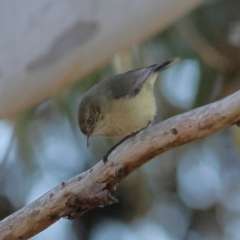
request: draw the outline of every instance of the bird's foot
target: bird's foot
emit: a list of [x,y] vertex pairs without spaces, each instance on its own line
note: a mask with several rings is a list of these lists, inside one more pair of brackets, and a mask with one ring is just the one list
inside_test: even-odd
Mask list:
[[112,149],[110,149],[103,158],[103,163],[106,165],[107,160],[112,151],[110,150]]
[[110,154],[120,145],[128,138],[129,138],[130,135],[127,136],[120,141],[107,151],[106,155],[103,157],[103,162],[106,166],[106,163]]
[[125,137],[119,142],[110,149],[103,158],[103,162],[106,166],[106,163],[110,154],[120,145],[125,141],[130,138],[132,139],[138,134],[142,131],[144,130],[152,124],[152,121],[149,121],[147,125],[137,131],[133,132],[129,135],[128,135]]

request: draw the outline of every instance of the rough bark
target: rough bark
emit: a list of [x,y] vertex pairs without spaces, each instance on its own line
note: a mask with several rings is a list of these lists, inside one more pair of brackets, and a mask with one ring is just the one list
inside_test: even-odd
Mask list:
[[240,90],[226,98],[216,102],[171,118],[145,130],[132,139],[127,140],[115,150],[111,154],[105,166],[102,160],[89,170],[75,177],[51,190],[28,206],[21,209],[0,222],[0,239],[26,239],[31,237],[42,231],[61,218],[73,219],[80,216],[91,208],[111,204],[118,201],[111,194],[115,187],[130,173],[144,164],[157,155],[176,147],[190,142],[194,140],[204,138],[236,123],[240,120]]

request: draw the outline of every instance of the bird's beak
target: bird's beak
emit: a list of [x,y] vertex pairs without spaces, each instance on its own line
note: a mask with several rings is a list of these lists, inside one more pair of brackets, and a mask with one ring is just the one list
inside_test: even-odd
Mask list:
[[92,130],[88,133],[87,138],[87,147],[91,146],[90,145],[90,138],[93,132],[94,128],[92,128]]

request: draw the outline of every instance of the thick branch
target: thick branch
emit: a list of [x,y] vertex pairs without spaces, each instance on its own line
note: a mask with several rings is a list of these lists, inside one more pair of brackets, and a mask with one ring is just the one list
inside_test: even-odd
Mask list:
[[135,137],[134,139],[130,139],[117,148],[110,156],[106,165],[101,161],[91,169],[71,179],[67,182],[60,185],[48,192],[28,206],[21,209],[0,222],[0,239],[26,239],[35,235],[63,217],[70,219],[77,217],[93,207],[110,204],[117,201],[111,195],[111,191],[130,173],[157,155],[170,149],[187,143],[196,139],[203,138],[232,125],[240,120],[240,90],[234,94],[222,100],[202,107],[174,117],[149,128]]

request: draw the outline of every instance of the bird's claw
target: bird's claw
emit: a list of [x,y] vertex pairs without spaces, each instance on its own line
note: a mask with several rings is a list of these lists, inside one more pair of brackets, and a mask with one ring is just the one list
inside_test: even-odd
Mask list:
[[110,154],[120,145],[125,141],[130,138],[132,139],[139,133],[145,129],[152,124],[152,120],[151,122],[150,120],[146,126],[142,128],[137,131],[133,132],[129,135],[124,138],[109,150],[105,156],[103,158],[103,162],[106,166],[106,163]]
[[108,157],[107,153],[103,158],[103,162],[106,166],[107,159]]
[[[106,165],[108,158],[111,152],[112,151],[108,151],[104,157],[103,158],[103,163]],[[111,150],[111,149],[110,148],[110,150]]]

